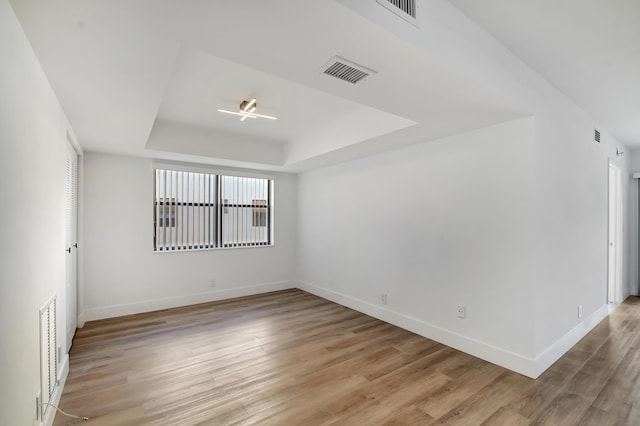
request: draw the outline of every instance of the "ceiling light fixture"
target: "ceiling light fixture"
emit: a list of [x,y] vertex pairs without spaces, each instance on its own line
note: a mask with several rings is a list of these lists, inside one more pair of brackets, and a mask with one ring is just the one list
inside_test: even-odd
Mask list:
[[240,107],[243,111],[248,112],[253,112],[256,108],[257,107],[256,102],[256,98],[254,98],[250,101],[243,101],[240,105]]
[[266,115],[258,114],[254,112],[257,107],[257,102],[255,97],[251,101],[243,100],[240,105],[239,111],[231,111],[223,109],[218,109],[218,112],[241,116],[240,121],[244,121],[247,118],[263,118],[272,120],[276,120],[276,117]]

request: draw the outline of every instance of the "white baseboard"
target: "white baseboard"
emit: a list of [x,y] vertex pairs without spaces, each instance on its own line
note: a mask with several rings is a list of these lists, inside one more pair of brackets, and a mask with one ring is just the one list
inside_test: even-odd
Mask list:
[[88,321],[110,318],[127,315],[147,312],[196,304],[233,298],[253,295],[275,291],[296,288],[296,282],[292,281],[281,281],[283,282],[266,283],[229,289],[225,289],[208,292],[192,294],[168,298],[150,300],[126,304],[86,309],[79,314],[78,321],[78,326],[81,327]]
[[537,378],[536,365],[533,359],[497,347],[459,334],[415,318],[378,306],[369,303],[356,298],[305,282],[299,282],[298,288],[318,296],[366,314],[464,352],[532,378]]
[[618,307],[618,304],[605,304],[585,319],[535,358],[536,372],[535,378],[537,377],[564,355],[570,349],[592,330],[599,323]]
[[214,301],[259,294],[274,291],[297,288],[379,319],[490,362],[535,379],[555,362],[588,333],[618,305],[605,305],[592,314],[535,358],[530,358],[454,332],[398,312],[369,303],[360,299],[337,292],[303,281],[283,281],[181,296],[105,307],[86,309],[79,315],[78,323],[81,328],[86,321],[96,320]]

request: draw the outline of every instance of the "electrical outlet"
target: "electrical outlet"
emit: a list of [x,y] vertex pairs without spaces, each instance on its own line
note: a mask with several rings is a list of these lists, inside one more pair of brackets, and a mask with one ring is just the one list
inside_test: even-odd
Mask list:
[[463,305],[457,305],[457,317],[460,318],[465,318],[466,314],[466,307]]
[[382,294],[381,295],[381,303],[386,305],[388,302],[388,295],[384,293]]
[[216,287],[217,283],[218,282],[214,279],[211,279],[209,283],[210,288],[212,288]]
[[578,305],[578,318],[582,318],[583,314],[583,307],[582,305]]

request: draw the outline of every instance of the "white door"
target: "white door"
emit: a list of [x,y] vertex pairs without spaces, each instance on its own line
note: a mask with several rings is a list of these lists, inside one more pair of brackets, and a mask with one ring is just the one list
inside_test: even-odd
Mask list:
[[622,214],[621,173],[620,168],[610,162],[609,167],[609,215],[608,238],[608,303],[617,303],[621,302],[622,266]]
[[66,212],[65,216],[66,226],[66,277],[65,282],[66,320],[67,328],[66,332],[67,352],[69,351],[77,326],[77,233],[78,167],[78,156],[72,145],[68,144],[66,160]]

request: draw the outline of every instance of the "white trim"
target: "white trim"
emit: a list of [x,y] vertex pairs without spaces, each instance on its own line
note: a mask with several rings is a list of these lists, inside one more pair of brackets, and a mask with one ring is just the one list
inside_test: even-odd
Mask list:
[[[619,304],[605,304],[544,351],[534,359],[529,358],[459,334],[391,310],[374,305],[359,299],[302,281],[283,281],[185,296],[86,310],[80,314],[79,325],[87,321],[155,310],[263,293],[273,291],[297,288],[323,298],[366,314],[482,359],[534,379],[538,377],[619,306]],[[60,374],[60,382],[52,399],[52,403],[58,404],[67,377],[69,366],[69,358],[66,354]],[[49,410],[45,420],[40,425],[52,426],[53,422],[53,410]]]
[[608,311],[608,315],[609,315],[615,311],[622,303],[622,302],[620,303],[612,303],[607,305]]
[[67,126],[66,135],[66,139],[70,142],[77,154],[79,156],[83,155],[83,150],[73,129],[70,125]]
[[617,308],[618,304],[605,304],[563,336],[545,350],[535,358],[535,377],[537,377],[558,360],[597,325],[612,312]]
[[569,350],[598,324],[619,306],[619,304],[605,304],[544,351],[534,359],[476,340],[391,310],[374,305],[359,299],[302,281],[297,285],[300,289],[374,317],[477,357],[534,379],[538,377]]
[[85,324],[86,321],[84,317],[85,315],[85,314],[84,310],[79,312],[77,320],[77,327],[79,328],[83,328]]
[[[624,202],[622,192],[622,168],[611,158],[609,158],[608,165],[608,189],[607,254],[607,298],[609,303],[618,303],[622,301],[623,261],[623,244]],[[614,216],[612,218],[612,207]]]
[[295,288],[295,282],[291,281],[281,281],[283,282],[265,283],[261,284],[201,293],[192,294],[181,296],[130,303],[126,304],[86,309],[80,314],[78,324],[84,326],[85,322],[89,321],[147,312],[190,305],[259,294],[264,293]]
[[162,250],[156,251],[152,250],[152,254],[174,254],[195,252],[210,251],[227,250],[250,249],[261,249],[273,247],[276,245],[273,242],[270,244],[251,245],[245,246],[240,246],[232,247],[234,246],[224,247],[196,248],[190,249],[168,250]]
[[228,168],[210,165],[182,162],[177,162],[162,160],[151,160],[152,169],[164,169],[200,173],[216,174],[220,175],[240,177],[256,178],[273,180],[277,180],[277,175],[265,173],[248,169],[232,168]]
[[81,313],[83,309],[84,291],[84,287],[83,283],[84,277],[84,195],[84,155],[78,155],[78,176],[77,189],[78,193],[77,218],[77,240],[78,244],[77,253],[77,279],[76,314],[76,326],[81,329],[84,324],[81,317]]
[[356,298],[340,293],[306,282],[301,281],[297,284],[300,289],[379,319],[477,357],[532,378],[536,378],[536,367],[533,359],[497,347],[459,334],[401,313],[377,306]]
[[[128,304],[89,309],[81,312],[78,322],[80,328],[87,321],[95,320],[214,301],[259,294],[274,291],[297,288],[323,298],[366,314],[487,361],[535,379],[560,358],[599,323],[617,308],[619,304],[604,305],[533,359],[454,332],[426,322],[380,306],[303,281],[283,281],[243,287]],[[66,360],[68,366],[68,356]]]

